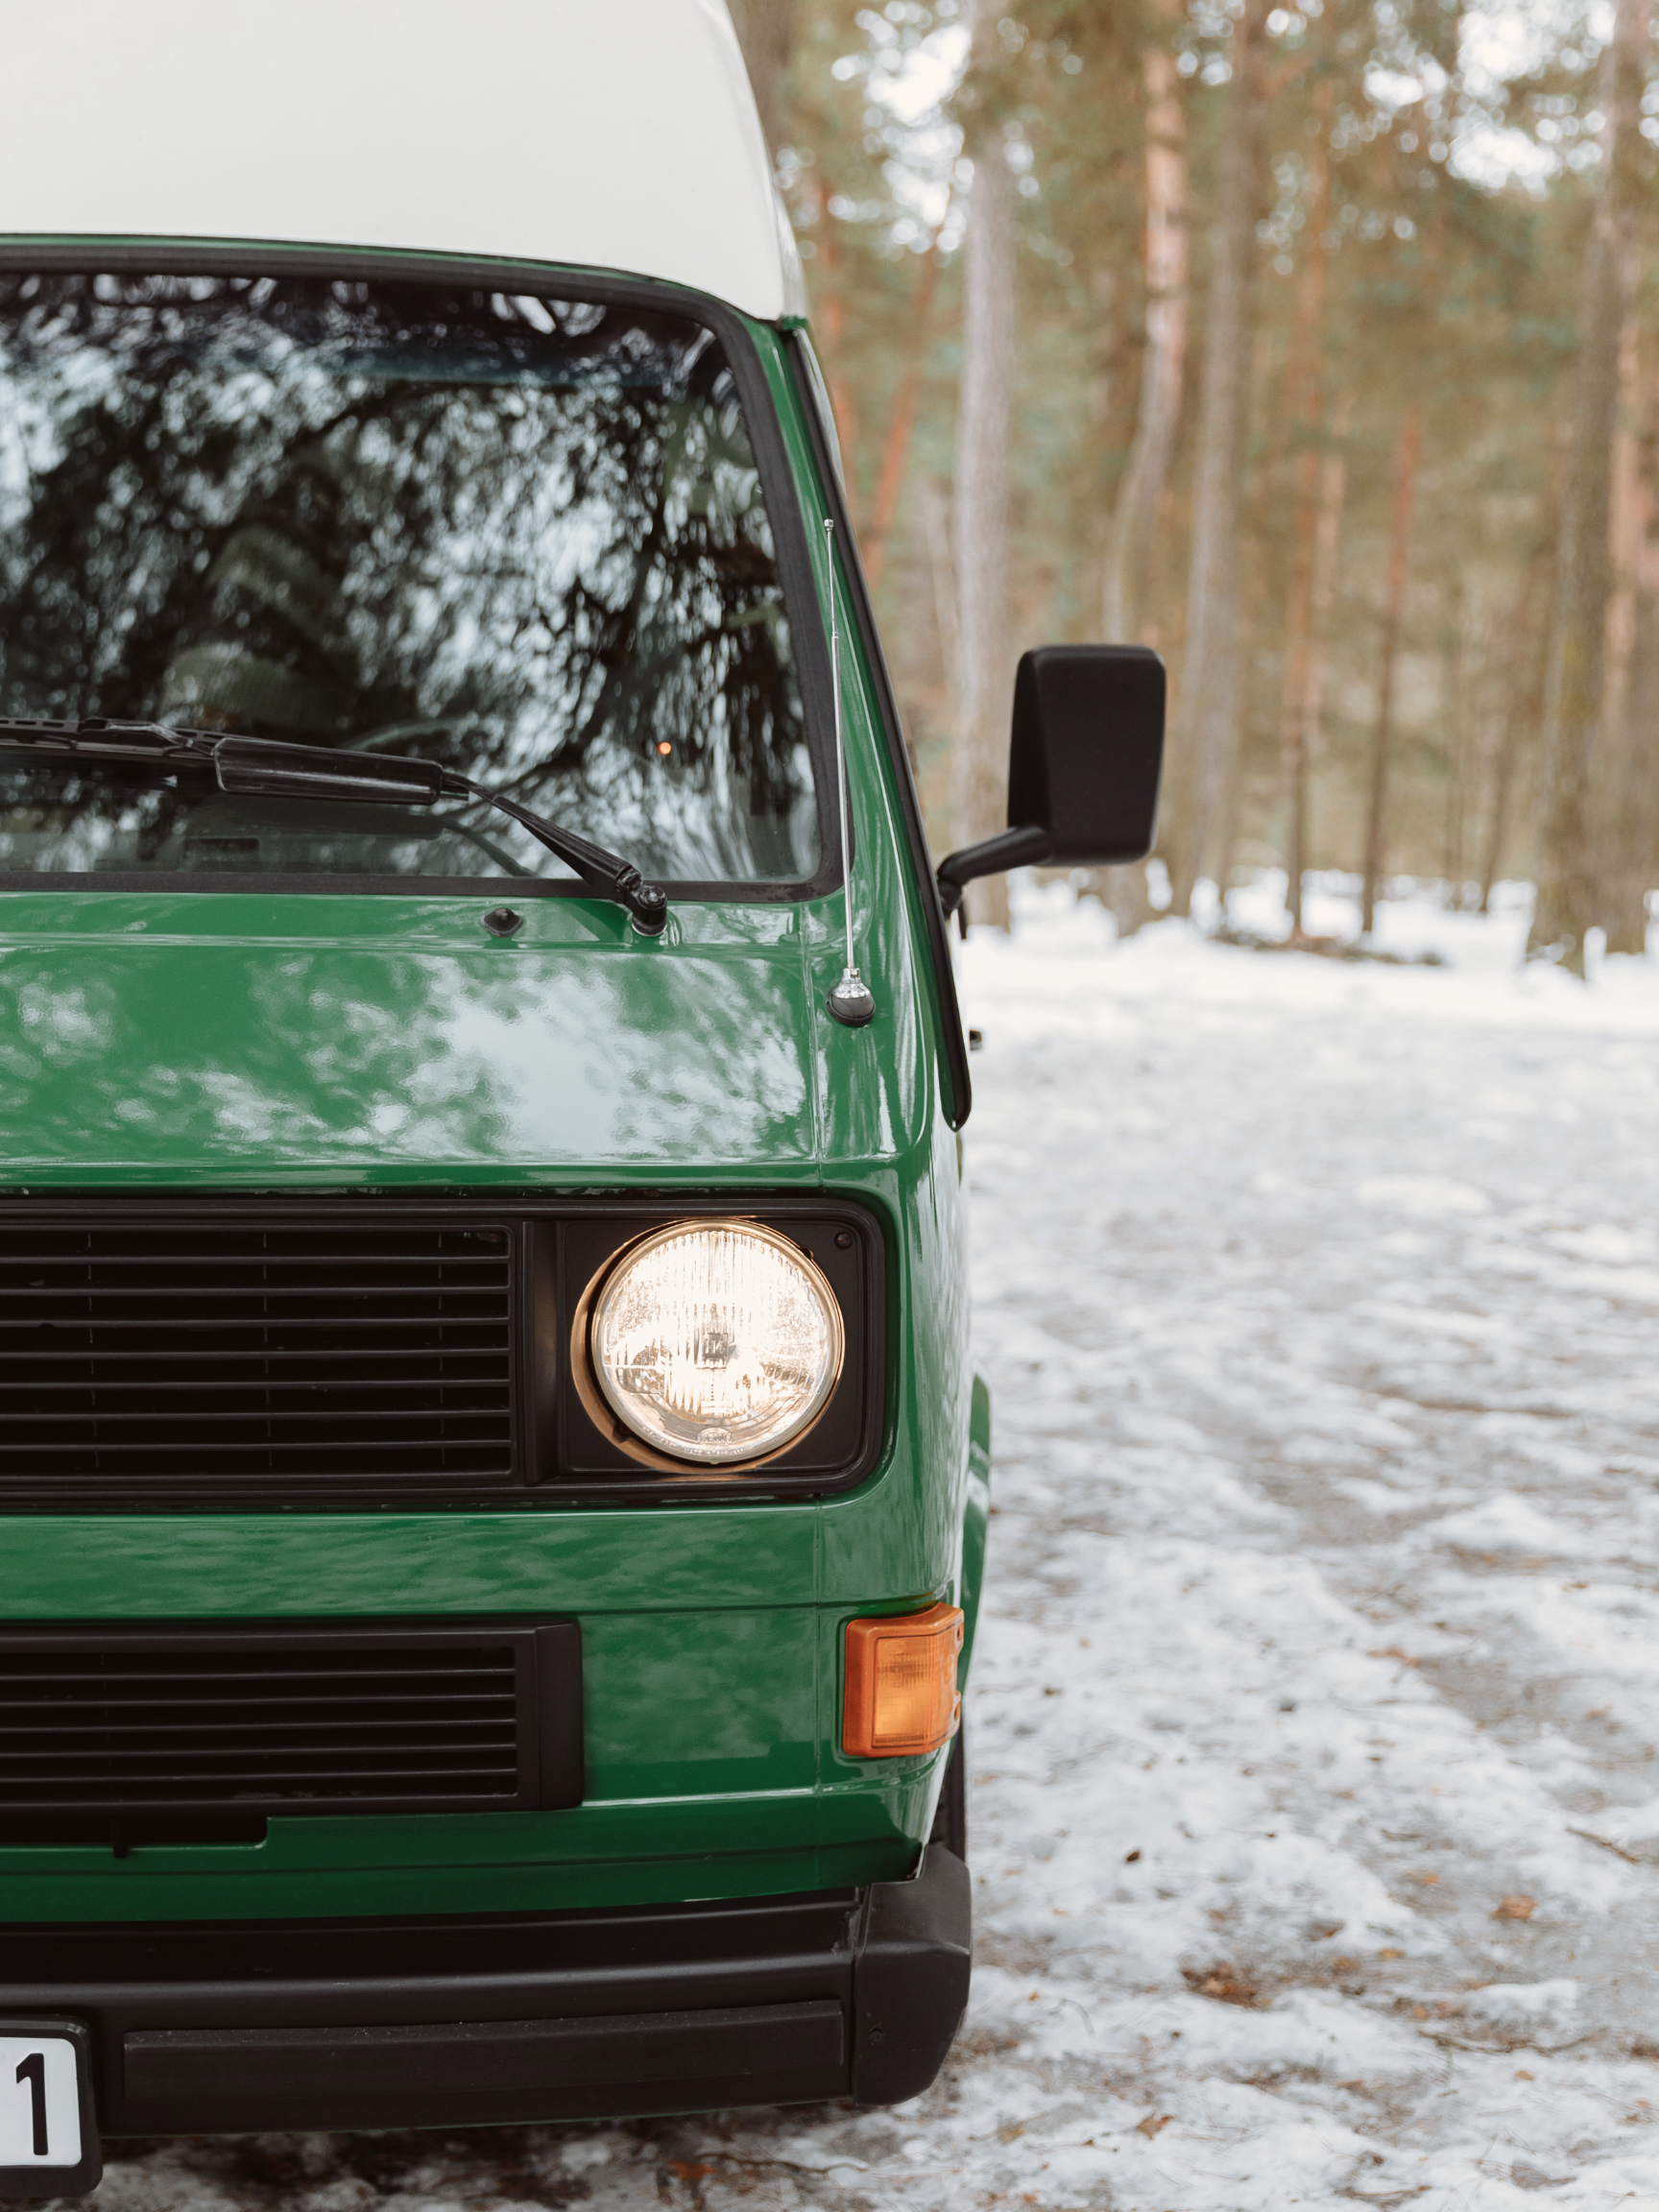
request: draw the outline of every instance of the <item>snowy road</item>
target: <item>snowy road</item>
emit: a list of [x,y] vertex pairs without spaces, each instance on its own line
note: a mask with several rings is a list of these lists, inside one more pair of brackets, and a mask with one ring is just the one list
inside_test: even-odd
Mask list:
[[1659,2203],[1659,974],[1624,964],[1588,995],[1556,975],[1514,975],[1506,925],[1426,919],[1452,969],[1356,967],[1199,945],[1171,926],[1112,951],[1099,917],[1050,892],[1013,945],[976,937],[964,973],[971,1018],[986,1031],[972,1136],[979,1335],[998,1407],[993,1579],[970,1710],[978,1962],[971,2018],[940,2085],[894,2113],[825,2109],[599,2130],[158,2146],[115,2167],[97,2202],[129,2208],[461,2206],[951,2208],[999,2202],[1160,2212],[1404,2204],[1418,2212]]

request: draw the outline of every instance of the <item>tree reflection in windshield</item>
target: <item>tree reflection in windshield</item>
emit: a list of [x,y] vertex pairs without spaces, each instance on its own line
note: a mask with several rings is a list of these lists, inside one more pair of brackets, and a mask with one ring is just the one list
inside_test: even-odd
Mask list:
[[[801,701],[770,523],[731,370],[712,332],[685,317],[634,307],[351,281],[105,276],[0,276],[0,711],[12,716],[111,715],[422,754],[503,788],[672,880],[801,880],[816,868],[819,834]],[[177,868],[189,843],[250,867],[423,875],[563,874],[534,840],[476,810],[455,825],[298,815],[122,775],[63,778],[36,759],[0,770],[0,868]]]

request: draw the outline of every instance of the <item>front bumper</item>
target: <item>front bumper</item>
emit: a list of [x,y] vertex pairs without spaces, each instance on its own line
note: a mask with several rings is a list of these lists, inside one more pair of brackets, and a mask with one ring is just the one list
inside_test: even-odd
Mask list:
[[0,2017],[52,2014],[85,2020],[91,2032],[98,2122],[108,2135],[552,2122],[852,2097],[864,2104],[893,2104],[926,2089],[940,2068],[967,2000],[971,1928],[970,1880],[961,1860],[932,1845],[913,1880],[782,1899],[444,1920],[14,1926],[0,1932]]

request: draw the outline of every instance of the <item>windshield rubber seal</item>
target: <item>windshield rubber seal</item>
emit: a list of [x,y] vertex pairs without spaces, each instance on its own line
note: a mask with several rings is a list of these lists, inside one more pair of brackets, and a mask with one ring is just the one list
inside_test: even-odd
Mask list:
[[967,1043],[956,988],[948,927],[925,830],[919,795],[891,674],[875,618],[868,586],[821,397],[822,378],[805,331],[790,331],[786,350],[813,449],[820,484],[836,531],[867,666],[873,672],[878,711],[919,889],[940,1011],[940,1025],[951,1097],[947,1125],[960,1131],[972,1111],[972,1087]]
[[[660,879],[672,901],[773,905],[804,902],[827,897],[844,881],[834,805],[835,775],[831,675],[805,524],[775,404],[750,331],[741,313],[709,296],[668,283],[551,263],[252,241],[232,244],[156,239],[0,239],[0,274],[288,276],[512,291],[677,313],[707,326],[720,343],[737,387],[771,522],[813,772],[820,860],[812,878],[793,880]],[[575,878],[235,872],[164,871],[0,871],[0,890],[87,889],[344,895],[499,897],[510,883],[516,898],[595,898],[592,888]]]

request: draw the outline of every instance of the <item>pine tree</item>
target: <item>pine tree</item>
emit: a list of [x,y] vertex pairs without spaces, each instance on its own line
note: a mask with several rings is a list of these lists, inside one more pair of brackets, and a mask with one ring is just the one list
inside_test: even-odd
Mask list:
[[[1478,100],[1457,74],[1460,0],[1325,0],[1317,12],[1152,0],[1001,0],[964,84],[919,121],[900,119],[881,87],[922,52],[961,56],[965,0],[794,0],[794,49],[779,88],[779,172],[797,225],[869,562],[935,843],[956,840],[958,798],[977,775],[975,830],[999,827],[1011,663],[1022,646],[1116,629],[1157,645],[1170,662],[1174,707],[1164,846],[1178,890],[1230,865],[1359,869],[1365,859],[1382,666],[1392,670],[1374,867],[1479,878],[1534,872],[1551,805],[1539,804],[1542,675],[1575,456],[1574,381],[1596,349],[1577,345],[1589,216],[1608,204],[1610,167],[1586,160],[1603,105],[1584,27],[1540,20],[1541,63],[1487,108],[1558,164],[1541,191],[1473,180],[1453,152]],[[1653,612],[1631,540],[1616,570],[1615,649],[1585,785],[1584,840],[1609,941],[1632,944],[1659,870],[1644,809],[1659,774],[1642,707]],[[966,282],[988,149],[1003,208],[1000,291],[977,292],[971,334]],[[1396,561],[1405,418],[1421,417],[1407,561]],[[1008,374],[985,383],[986,297],[1002,300]],[[1130,923],[1147,907],[1139,873],[1092,884]],[[1245,60],[1254,188],[1238,194],[1239,50]],[[1643,446],[1627,421],[1614,443],[1624,517]],[[979,175],[945,196],[962,133]],[[1177,301],[1181,240],[1194,262],[1182,318],[1164,312]],[[1227,297],[1228,239],[1250,280]],[[1627,241],[1652,221],[1625,196]],[[1415,81],[1422,95],[1401,108],[1389,89]],[[999,451],[974,427],[1005,421]],[[1170,406],[1179,334],[1182,397]],[[1391,606],[1396,645],[1379,652]]]
[[1543,863],[1528,945],[1529,954],[1555,958],[1582,977],[1587,940],[1602,899],[1602,869],[1594,843],[1594,778],[1601,746],[1606,629],[1612,584],[1609,541],[1613,450],[1618,420],[1620,353],[1633,291],[1645,195],[1641,107],[1648,34],[1648,0],[1615,0],[1613,33],[1602,65],[1603,137],[1601,177],[1584,265],[1570,457],[1562,517],[1546,700],[1541,832]]
[[[956,442],[955,567],[960,643],[960,715],[952,790],[952,835],[960,846],[993,835],[1005,825],[1011,675],[1008,596],[1010,467],[1013,435],[1016,317],[1014,183],[1006,157],[1003,131],[1004,59],[998,26],[1001,0],[974,0],[970,63],[960,102],[964,116],[964,154],[974,166],[966,252],[962,381]],[[969,918],[1008,926],[1006,879],[998,877],[969,886]]]
[[1175,911],[1188,913],[1198,877],[1217,843],[1238,727],[1239,502],[1249,395],[1254,262],[1262,146],[1263,47],[1268,0],[1246,0],[1235,25],[1227,120],[1212,241],[1194,467],[1195,492],[1188,589],[1187,637],[1174,784],[1170,871]]

